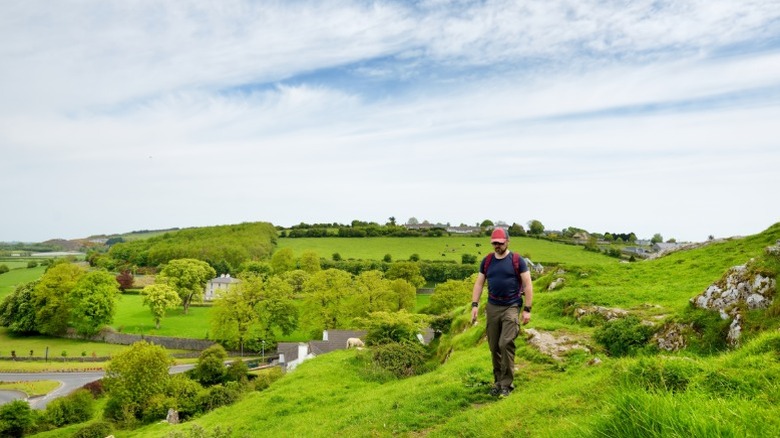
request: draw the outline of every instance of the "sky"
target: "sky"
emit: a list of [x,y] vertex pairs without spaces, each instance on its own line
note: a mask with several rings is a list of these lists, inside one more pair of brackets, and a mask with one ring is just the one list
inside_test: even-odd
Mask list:
[[624,1],[562,0],[281,1],[155,2],[117,0],[47,1],[0,1],[0,183],[3,199],[0,220],[0,241],[34,242],[145,230],[265,221],[284,226],[304,223],[409,220],[473,225],[487,219],[522,224],[539,219],[547,230],[577,227],[593,232],[634,233],[640,238],[660,236],[685,241],[755,234],[780,221],[780,2],[773,0]]

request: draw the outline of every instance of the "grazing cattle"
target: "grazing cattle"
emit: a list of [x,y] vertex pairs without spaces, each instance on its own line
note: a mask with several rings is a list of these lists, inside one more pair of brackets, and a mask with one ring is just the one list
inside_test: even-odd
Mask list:
[[364,345],[363,341],[361,339],[357,338],[348,338],[346,343],[346,347],[347,349],[355,347],[363,347]]

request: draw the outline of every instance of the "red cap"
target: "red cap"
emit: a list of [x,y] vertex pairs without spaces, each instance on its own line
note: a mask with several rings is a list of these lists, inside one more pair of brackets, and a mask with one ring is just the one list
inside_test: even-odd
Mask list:
[[505,229],[499,228],[495,228],[497,229],[494,229],[491,235],[491,243],[494,242],[504,243],[509,240],[509,238],[508,234]]

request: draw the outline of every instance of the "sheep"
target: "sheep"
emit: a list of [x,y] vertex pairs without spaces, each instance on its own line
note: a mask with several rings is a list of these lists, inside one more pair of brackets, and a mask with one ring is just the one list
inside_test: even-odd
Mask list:
[[362,347],[365,345],[364,344],[362,340],[358,338],[348,338],[346,342],[346,347],[347,349],[355,347]]

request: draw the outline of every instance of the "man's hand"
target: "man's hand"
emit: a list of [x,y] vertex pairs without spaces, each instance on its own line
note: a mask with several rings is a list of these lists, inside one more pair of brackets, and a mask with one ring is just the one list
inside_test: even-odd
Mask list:
[[531,318],[531,312],[523,311],[522,314],[522,324],[525,325],[529,323]]
[[472,324],[475,324],[477,321],[479,311],[478,307],[472,307],[472,311],[471,313],[472,319],[471,317]]

